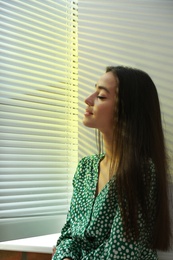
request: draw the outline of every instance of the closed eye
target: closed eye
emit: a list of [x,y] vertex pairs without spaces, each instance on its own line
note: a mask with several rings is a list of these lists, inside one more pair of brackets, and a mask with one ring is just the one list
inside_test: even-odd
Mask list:
[[106,99],[106,97],[101,96],[97,96],[97,98],[102,99]]

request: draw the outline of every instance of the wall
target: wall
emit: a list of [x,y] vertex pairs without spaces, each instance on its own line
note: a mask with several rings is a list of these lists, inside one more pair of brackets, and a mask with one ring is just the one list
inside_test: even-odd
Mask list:
[[[128,1],[96,0],[90,1],[80,0],[79,5],[79,95],[79,157],[85,156],[86,154],[95,152],[95,144],[94,131],[89,129],[84,128],[81,122],[82,120],[85,107],[84,100],[93,90],[98,77],[105,71],[105,67],[109,65],[127,65],[139,68],[145,71],[151,76],[157,87],[160,99],[163,118],[163,122],[168,149],[169,151],[170,161],[173,161],[173,101],[173,72],[172,74],[173,62],[173,0],[142,0],[138,1],[134,0]],[[171,164],[171,171],[173,174],[173,164]]]

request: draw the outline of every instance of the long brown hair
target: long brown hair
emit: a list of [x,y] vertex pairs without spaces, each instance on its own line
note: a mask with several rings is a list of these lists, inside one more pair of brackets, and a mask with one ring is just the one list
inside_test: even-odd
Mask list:
[[[118,155],[119,160],[116,178],[117,190],[125,232],[127,237],[132,236],[136,241],[139,237],[139,230],[138,215],[139,207],[141,208],[143,217],[147,226],[151,226],[151,221],[154,216],[154,226],[151,227],[152,231],[152,235],[150,243],[150,247],[160,250],[167,250],[170,246],[171,229],[170,220],[168,196],[168,166],[161,119],[161,114],[159,100],[156,88],[152,80],[147,73],[140,70],[121,66],[113,67],[107,67],[106,72],[112,72],[116,79],[118,79],[118,95],[115,107],[115,121],[113,146],[112,167],[111,166],[112,173],[115,169],[115,161]],[[148,200],[150,195],[153,178],[154,178],[155,186],[153,201],[154,208],[148,205]],[[154,168],[155,176],[151,175],[150,167]]]

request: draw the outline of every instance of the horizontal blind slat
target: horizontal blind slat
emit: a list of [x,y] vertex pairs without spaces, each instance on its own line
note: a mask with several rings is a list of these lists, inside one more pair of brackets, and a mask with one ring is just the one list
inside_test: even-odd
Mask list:
[[77,1],[63,0],[57,1],[34,1],[2,0],[1,7],[2,14],[1,18],[1,37],[2,41],[1,50],[2,57],[0,65],[1,73],[0,118],[0,165],[1,169],[0,178],[0,226],[6,219],[11,219],[12,223],[18,218],[24,219],[29,217],[32,221],[33,216],[40,216],[63,215],[67,213],[72,190],[72,180],[78,159],[78,134],[77,130],[78,120],[77,116],[78,102],[78,81],[77,28],[77,16],[78,12]]

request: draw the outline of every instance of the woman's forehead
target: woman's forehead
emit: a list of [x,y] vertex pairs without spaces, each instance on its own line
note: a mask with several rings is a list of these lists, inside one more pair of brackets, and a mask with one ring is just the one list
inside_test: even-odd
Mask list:
[[115,88],[117,85],[117,80],[113,74],[112,72],[106,72],[108,73],[104,73],[99,79],[97,83],[98,87],[100,85],[104,86],[108,88]]

